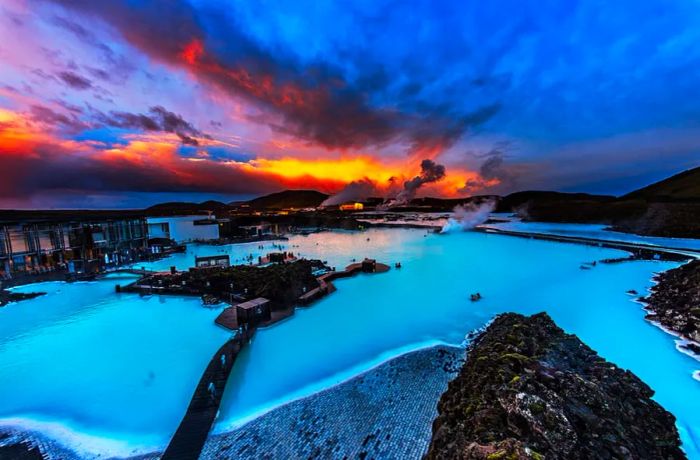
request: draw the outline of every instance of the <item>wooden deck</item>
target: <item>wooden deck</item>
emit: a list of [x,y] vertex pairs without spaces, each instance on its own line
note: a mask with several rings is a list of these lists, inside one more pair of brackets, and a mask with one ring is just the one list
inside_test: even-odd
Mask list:
[[178,428],[160,460],[189,460],[198,458],[205,443],[217,414],[227,381],[237,355],[253,336],[255,330],[251,329],[241,334],[237,334],[220,348],[212,358],[201,378],[196,388],[189,406]]

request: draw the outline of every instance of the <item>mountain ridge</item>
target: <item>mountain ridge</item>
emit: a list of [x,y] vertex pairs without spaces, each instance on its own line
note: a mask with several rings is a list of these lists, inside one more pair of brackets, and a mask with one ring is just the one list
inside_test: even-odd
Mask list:
[[[298,208],[317,207],[330,196],[329,195],[315,190],[303,189],[290,189],[261,196],[242,203],[253,209],[271,209]],[[241,204],[241,202],[233,202],[228,205],[236,206]]]

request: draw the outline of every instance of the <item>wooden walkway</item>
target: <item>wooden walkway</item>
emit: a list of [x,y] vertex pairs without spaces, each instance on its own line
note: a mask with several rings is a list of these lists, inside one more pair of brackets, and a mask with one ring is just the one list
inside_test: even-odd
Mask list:
[[568,236],[542,233],[506,230],[489,227],[477,228],[473,230],[485,233],[504,235],[531,239],[573,243],[624,250],[630,252],[638,257],[653,259],[656,254],[661,255],[665,260],[683,261],[691,258],[700,259],[700,251],[689,249],[658,246],[650,244],[610,240],[587,237]]
[[144,276],[148,275],[152,275],[158,273],[157,271],[143,269],[135,268],[118,268],[116,269],[109,270],[105,272],[106,274],[117,273],[124,273]]
[[196,388],[190,404],[178,428],[160,460],[189,460],[198,458],[204,445],[217,414],[228,378],[238,354],[253,336],[255,329],[251,329],[241,334],[238,333],[221,347],[212,358]]
[[[235,336],[224,344],[211,359],[196,388],[188,408],[178,428],[162,456],[160,460],[187,460],[199,458],[217,414],[226,385],[237,355],[250,340],[255,332],[255,328],[237,330]],[[342,272],[330,272],[318,278],[319,287],[299,298],[299,303],[306,304],[335,290],[331,280],[351,276],[363,272],[363,264],[358,263],[350,265]],[[225,308],[215,320],[217,324],[231,330],[238,329],[237,306]],[[262,325],[271,324],[294,314],[294,306],[285,311],[274,313],[271,319]],[[390,270],[388,265],[377,263],[373,273],[380,273]]]

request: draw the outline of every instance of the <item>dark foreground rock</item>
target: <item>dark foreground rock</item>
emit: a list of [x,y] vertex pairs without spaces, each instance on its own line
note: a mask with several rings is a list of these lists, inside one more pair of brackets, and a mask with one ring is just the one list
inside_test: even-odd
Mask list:
[[0,290],[0,307],[4,306],[11,302],[19,302],[19,301],[32,299],[46,294],[44,292],[24,293],[19,293],[6,290]]
[[0,434],[0,460],[44,460],[39,448],[25,443],[20,442],[12,443],[5,445],[5,441],[8,436],[4,434]]
[[643,299],[648,305],[645,309],[649,312],[647,319],[657,322],[687,340],[693,341],[684,346],[700,355],[700,260],[694,260],[680,267],[661,273],[654,278],[658,282],[652,289],[652,294]]
[[433,437],[427,459],[618,459],[685,459],[673,416],[651,399],[653,391],[631,372],[623,370],[601,358],[575,336],[564,333],[545,313],[528,317],[516,314],[501,315],[472,343],[465,363],[457,378],[450,383],[438,406],[439,415],[433,424]]

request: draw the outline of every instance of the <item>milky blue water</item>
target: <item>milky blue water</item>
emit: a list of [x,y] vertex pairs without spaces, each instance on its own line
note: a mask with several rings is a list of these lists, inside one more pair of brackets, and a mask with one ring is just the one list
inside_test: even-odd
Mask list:
[[[529,314],[546,310],[561,327],[579,337],[607,359],[636,373],[657,392],[655,399],[675,415],[690,458],[700,458],[697,444],[700,431],[700,383],[691,377],[700,363],[676,350],[674,338],[644,320],[644,311],[625,292],[631,288],[643,293],[650,286],[653,273],[676,266],[667,262],[635,261],[580,270],[582,262],[625,255],[617,250],[480,233],[428,234],[423,230],[375,229],[360,233],[340,232],[295,236],[283,244],[285,249],[324,260],[339,268],[368,255],[386,263],[402,262],[403,269],[336,281],[338,291],[307,308],[298,309],[292,318],[260,331],[238,359],[228,384],[216,431],[225,431],[285,402],[328,387],[406,351],[437,343],[460,344],[468,331],[482,326],[498,312],[513,311]],[[177,426],[197,382],[211,355],[229,335],[212,324],[219,311],[202,308],[198,299],[146,297],[114,293],[114,284],[126,281],[112,279],[90,283],[47,283],[20,288],[25,292],[42,289],[50,295],[0,308],[0,418],[10,423],[34,426],[88,454],[144,452],[155,446],[163,447]],[[223,250],[241,259],[252,252],[255,257],[271,250],[271,242],[264,242],[265,250],[256,249],[259,243],[220,247],[202,245],[190,246],[187,253],[154,263],[149,268],[166,269],[173,264],[182,269],[192,266],[195,254],[211,255]],[[484,300],[472,304],[468,295],[479,291]]]
[[42,431],[86,455],[98,452],[127,455],[136,450],[160,449],[176,429],[190,401],[192,393],[212,355],[230,334],[215,326],[213,321],[219,311],[202,308],[200,299],[167,297],[142,298],[133,294],[116,294],[113,286],[134,280],[116,276],[104,281],[68,284],[60,282],[40,283],[15,289],[21,292],[44,291],[47,296],[8,305],[0,311],[0,424],[24,426]]
[[[425,236],[424,230],[373,230],[360,234],[318,234],[290,240],[305,256],[326,258],[339,266],[348,261],[347,252],[359,257],[371,256],[390,264],[400,260],[404,268],[379,275],[365,275],[336,282],[337,292],[306,309],[298,309],[294,318],[260,331],[236,363],[226,394],[217,431],[225,431],[281,403],[329,387],[398,354],[435,343],[460,344],[467,332],[483,325],[497,313],[511,311],[530,314],[546,310],[561,327],[578,336],[607,359],[633,371],[657,392],[656,399],[677,416],[685,447],[692,458],[699,458],[697,442],[700,431],[700,383],[691,377],[700,363],[676,350],[674,338],[644,320],[644,311],[625,291],[633,289],[643,293],[651,284],[652,273],[674,267],[674,263],[641,261],[610,265],[598,264],[593,270],[580,270],[581,263],[625,254],[618,250],[476,233]],[[479,291],[485,299],[473,304],[468,296]]]
[[[137,268],[144,268],[157,271],[169,271],[171,266],[175,266],[179,270],[186,270],[195,265],[195,256],[229,255],[231,265],[250,263],[249,257],[252,256],[253,263],[257,263],[258,256],[262,256],[268,253],[276,250],[275,245],[288,243],[282,239],[276,241],[269,241],[250,243],[216,246],[203,244],[191,244],[187,245],[187,250],[183,253],[176,253],[166,258],[150,262],[142,262],[133,265]],[[262,245],[264,249],[258,247]]]

